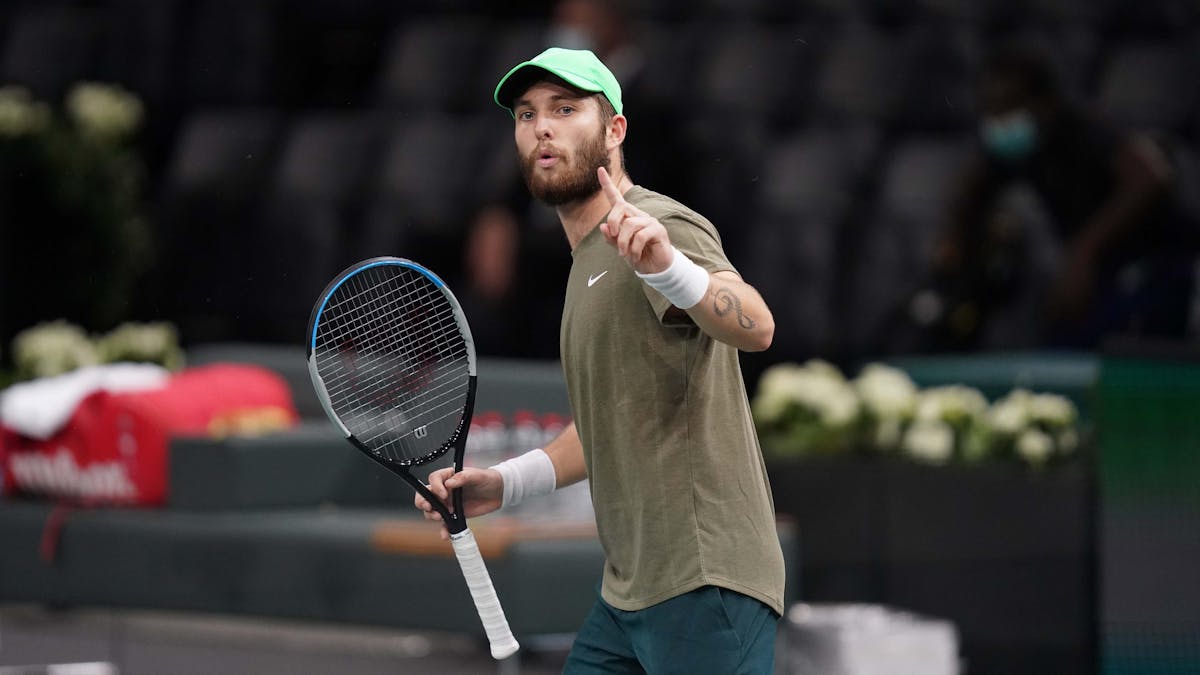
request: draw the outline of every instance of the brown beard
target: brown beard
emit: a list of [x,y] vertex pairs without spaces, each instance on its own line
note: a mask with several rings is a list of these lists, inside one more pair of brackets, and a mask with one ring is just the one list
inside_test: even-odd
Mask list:
[[597,173],[599,167],[609,168],[609,157],[604,146],[605,134],[602,127],[600,133],[591,139],[584,142],[575,152],[568,156],[560,156],[560,161],[565,165],[558,175],[547,178],[535,173],[537,160],[541,154],[536,148],[521,161],[521,170],[527,186],[533,196],[540,201],[553,207],[582,200],[592,196],[601,189]]

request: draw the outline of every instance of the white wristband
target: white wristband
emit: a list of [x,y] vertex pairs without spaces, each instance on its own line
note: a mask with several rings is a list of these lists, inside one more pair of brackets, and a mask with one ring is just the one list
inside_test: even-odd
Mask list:
[[647,274],[638,273],[637,276],[642,279],[650,286],[661,293],[674,305],[682,309],[689,309],[699,303],[707,292],[709,281],[709,275],[707,271],[692,261],[676,248],[672,246],[673,260],[666,270],[657,273]]
[[490,467],[500,473],[503,479],[503,489],[502,508],[515,506],[528,497],[547,495],[556,489],[556,475],[553,462],[545,452],[538,448]]

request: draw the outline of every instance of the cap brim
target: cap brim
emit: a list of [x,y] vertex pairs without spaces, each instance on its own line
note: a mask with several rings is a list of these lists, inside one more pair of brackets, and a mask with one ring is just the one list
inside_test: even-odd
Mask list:
[[552,70],[531,61],[527,61],[516,66],[512,69],[501,79],[494,93],[494,100],[500,106],[512,112],[514,100],[535,82],[549,75],[583,91],[595,93],[604,93],[596,88],[593,82],[587,78],[563,69]]

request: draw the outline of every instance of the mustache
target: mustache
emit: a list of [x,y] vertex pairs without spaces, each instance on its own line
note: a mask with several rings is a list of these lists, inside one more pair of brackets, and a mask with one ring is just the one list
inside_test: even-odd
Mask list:
[[526,161],[531,164],[535,162],[544,155],[550,155],[565,161],[569,160],[573,155],[551,145],[540,145],[529,152],[525,158]]

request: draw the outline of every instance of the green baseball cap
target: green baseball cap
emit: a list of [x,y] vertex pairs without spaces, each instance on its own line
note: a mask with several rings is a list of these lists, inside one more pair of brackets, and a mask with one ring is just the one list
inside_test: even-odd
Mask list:
[[585,91],[601,93],[610,101],[616,113],[621,114],[623,109],[620,84],[610,70],[590,50],[575,50],[552,47],[531,59],[515,66],[498,83],[494,95],[495,102],[513,114],[512,103],[540,74],[538,70],[549,72],[575,87]]

